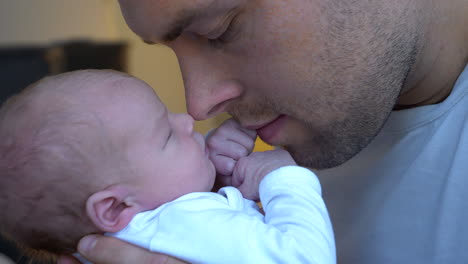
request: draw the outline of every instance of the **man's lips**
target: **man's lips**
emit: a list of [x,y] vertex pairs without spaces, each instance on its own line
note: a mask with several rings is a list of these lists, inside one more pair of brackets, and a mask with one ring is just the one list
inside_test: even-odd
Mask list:
[[286,120],[287,120],[287,116],[285,115],[281,115],[266,123],[259,125],[246,126],[246,128],[254,130],[256,130],[259,137],[264,141],[268,143],[274,143],[271,141],[273,141],[275,137],[284,125]]

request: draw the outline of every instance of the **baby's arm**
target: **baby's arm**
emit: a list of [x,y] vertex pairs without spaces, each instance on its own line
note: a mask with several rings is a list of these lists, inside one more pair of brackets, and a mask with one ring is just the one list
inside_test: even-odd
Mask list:
[[321,189],[319,181],[315,174],[308,169],[296,166],[286,166],[271,172],[263,179],[260,185],[260,197],[265,213],[264,225],[259,225],[257,229],[259,239],[263,236],[270,236],[267,245],[259,245],[267,248],[272,252],[278,252],[275,259],[292,263],[306,263],[329,264],[336,263],[335,245],[333,231],[327,210],[321,195]]
[[[250,245],[246,248],[252,248],[253,253],[257,248],[260,258],[266,257],[272,263],[336,263],[335,246],[332,228],[326,207],[321,196],[321,188],[318,179],[314,173],[307,169],[298,166],[287,151],[279,150],[259,152],[239,156],[231,160],[230,170],[226,172],[232,173],[232,185],[238,188],[246,198],[253,200],[261,200],[265,213],[265,221],[238,221],[241,216],[225,222],[221,225],[231,230],[238,230],[231,239],[240,243],[244,241]],[[246,131],[239,131],[239,126],[234,123],[227,127],[223,125],[225,129],[224,137],[218,137],[219,145],[231,135]],[[243,253],[242,246],[237,249]]]
[[[219,154],[232,153],[225,156],[230,157],[228,169],[223,172],[227,175],[232,175],[232,185],[238,188],[246,198],[253,200],[261,200],[265,213],[264,222],[257,219],[245,220],[239,220],[242,216],[238,216],[220,224],[228,230],[211,230],[215,233],[223,233],[228,234],[234,231],[234,236],[227,238],[238,242],[237,250],[241,253],[251,248],[253,252],[258,249],[259,256],[269,258],[270,263],[336,263],[335,243],[332,228],[326,207],[321,195],[321,189],[319,181],[316,175],[308,169],[298,167],[288,152],[281,150],[251,153],[253,145],[254,134],[250,135],[251,141],[248,140],[249,130],[243,130],[235,121],[231,120],[221,126],[219,130],[214,133],[216,139],[212,145],[222,150],[212,152],[214,159]],[[237,146],[231,145],[232,149],[226,148],[223,142],[228,141],[236,134],[235,138],[244,138],[241,145],[237,139]],[[243,154],[233,158],[233,148],[243,149]],[[223,167],[222,162],[214,162],[217,168]],[[211,219],[220,219],[213,216]],[[244,249],[244,243],[248,243]]]
[[321,187],[317,176],[311,171],[305,168],[297,166],[288,152],[279,149],[265,152],[256,152],[246,157],[240,158],[234,169],[233,176],[233,182],[247,199],[255,199],[260,198],[265,214],[264,223],[259,223],[252,229],[257,238],[249,240],[253,248],[263,248],[264,253],[271,256],[274,261],[278,263],[284,261],[294,263],[336,263],[334,238],[332,228],[326,207],[321,196]]

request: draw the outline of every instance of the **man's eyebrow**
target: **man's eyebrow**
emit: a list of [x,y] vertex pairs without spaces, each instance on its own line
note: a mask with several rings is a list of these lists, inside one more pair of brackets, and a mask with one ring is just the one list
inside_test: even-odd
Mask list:
[[[176,19],[169,25],[167,31],[158,38],[163,42],[170,42],[176,40],[183,32],[187,28],[188,28],[201,13],[201,9],[184,9],[175,15]],[[143,42],[150,44],[156,44],[156,42],[148,40],[143,39]]]
[[182,34],[185,29],[189,27],[200,14],[200,10],[198,9],[191,9],[189,10],[185,9],[181,11],[180,11],[175,20],[169,27],[165,34],[162,35],[162,40],[165,41],[172,41],[176,39]]

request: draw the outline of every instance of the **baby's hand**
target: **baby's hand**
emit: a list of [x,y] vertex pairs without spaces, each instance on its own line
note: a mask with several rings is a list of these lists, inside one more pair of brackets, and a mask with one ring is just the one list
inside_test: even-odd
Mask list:
[[240,190],[244,197],[255,201],[259,201],[259,185],[263,178],[269,173],[283,166],[296,165],[296,163],[288,152],[281,149],[262,152],[255,152],[246,157],[239,159],[234,169],[232,181],[232,185]]
[[207,140],[207,145],[209,149],[209,156],[215,167],[218,175],[231,176],[233,172],[236,163],[239,159],[248,155],[253,151],[256,135],[256,131],[241,127],[239,123],[232,119],[228,119],[209,136]]

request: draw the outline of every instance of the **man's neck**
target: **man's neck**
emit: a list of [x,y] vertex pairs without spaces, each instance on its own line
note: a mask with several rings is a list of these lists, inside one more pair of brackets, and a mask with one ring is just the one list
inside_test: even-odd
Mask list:
[[420,47],[417,59],[409,74],[405,84],[395,107],[396,110],[424,105],[435,104],[441,102],[450,95],[454,84],[460,74],[468,63],[468,0],[439,0],[426,7],[430,11],[421,23],[423,24],[421,34]]

